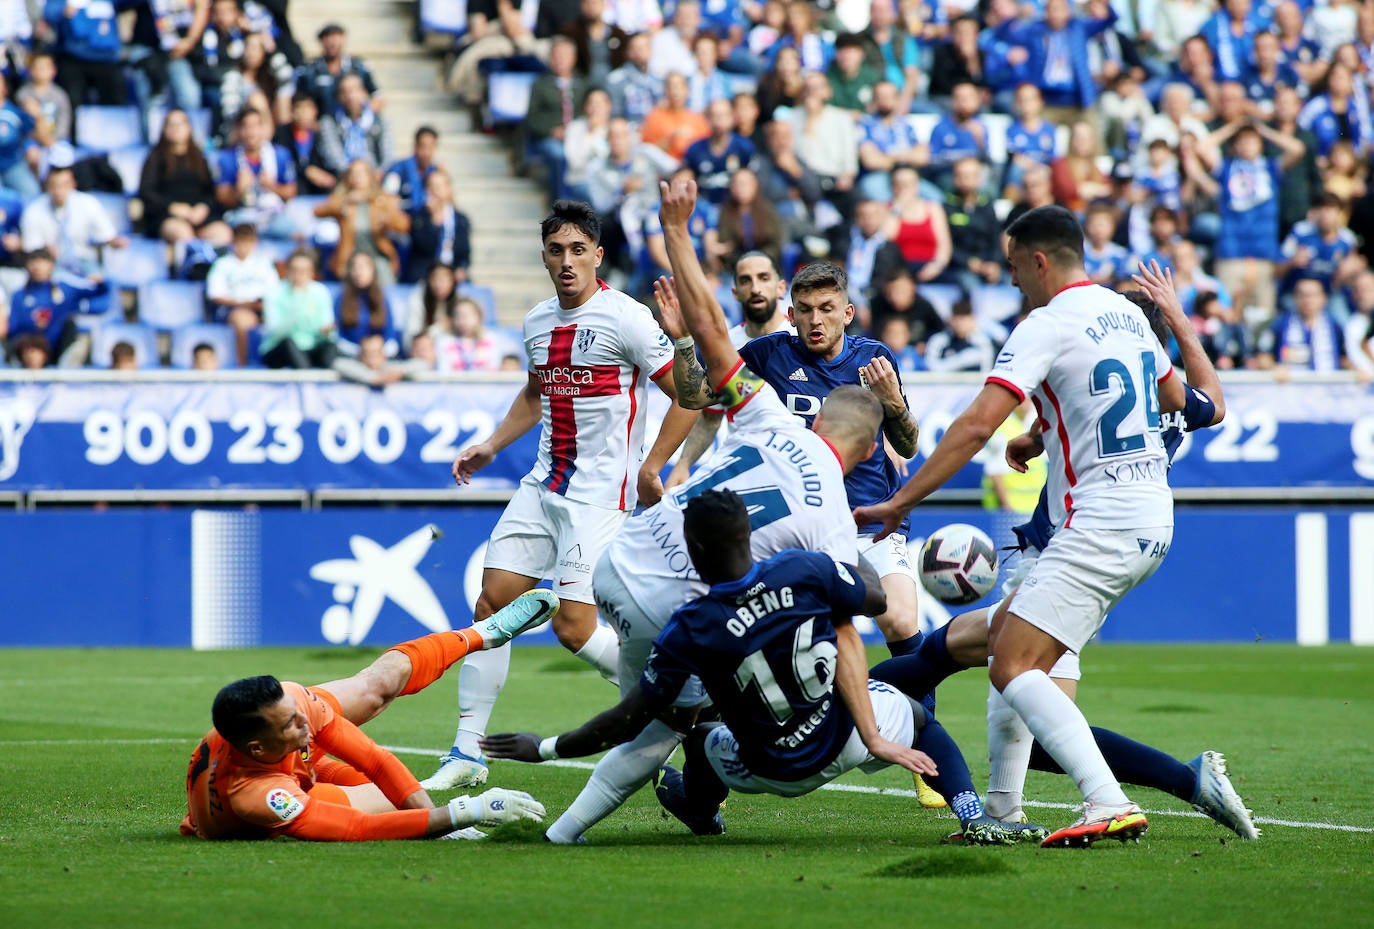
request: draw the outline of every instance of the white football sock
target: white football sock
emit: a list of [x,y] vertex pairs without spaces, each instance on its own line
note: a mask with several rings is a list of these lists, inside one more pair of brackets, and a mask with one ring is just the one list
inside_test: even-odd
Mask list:
[[1023,720],[995,688],[990,686],[987,705],[988,745],[990,770],[985,811],[994,818],[1003,819],[1022,809],[1024,785],[1029,762],[1033,739]]
[[608,681],[618,685],[619,640],[617,636],[609,627],[598,624],[594,632],[581,649],[574,653],[576,657],[591,665]]
[[1098,806],[1124,806],[1130,803],[1098,748],[1086,719],[1071,699],[1042,670],[1034,669],[1015,677],[1002,691],[1003,698],[1023,717],[1028,728],[1042,746],[1079,787],[1085,799]]
[[587,830],[622,805],[627,798],[651,779],[653,775],[671,756],[683,737],[661,721],[655,719],[634,739],[615,747],[597,763],[587,783],[569,808],[545,833],[550,842],[561,844],[572,844]]
[[498,648],[469,653],[464,659],[459,671],[458,684],[459,724],[453,746],[468,757],[477,758],[481,754],[478,739],[485,734],[497,698],[508,676],[512,648],[507,644]]

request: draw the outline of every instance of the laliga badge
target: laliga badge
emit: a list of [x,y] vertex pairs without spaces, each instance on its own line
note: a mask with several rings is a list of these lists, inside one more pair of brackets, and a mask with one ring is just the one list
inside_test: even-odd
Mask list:
[[272,789],[267,795],[266,802],[269,810],[284,822],[290,821],[302,812],[304,808],[303,802],[287,790],[280,788]]

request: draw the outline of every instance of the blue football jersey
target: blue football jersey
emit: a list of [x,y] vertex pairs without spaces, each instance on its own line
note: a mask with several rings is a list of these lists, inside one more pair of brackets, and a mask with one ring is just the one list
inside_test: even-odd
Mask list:
[[[1215,403],[1205,391],[1187,384],[1185,405],[1182,410],[1161,414],[1161,438],[1170,463],[1182,443],[1184,434],[1209,426],[1215,416],[1216,408]],[[1056,530],[1049,517],[1047,492],[1042,488],[1038,502],[1029,522],[1012,528],[1021,549],[1034,548],[1043,552]]]
[[655,642],[639,684],[646,695],[674,699],[692,674],[697,676],[739,744],[739,757],[754,775],[779,780],[802,780],[827,766],[840,752],[854,730],[853,718],[834,689],[838,645],[832,615],[850,617],[861,609],[867,590],[855,571],[822,554],[792,548],[756,564],[739,580],[711,587],[707,594],[680,607]]
[[[862,384],[860,369],[881,354],[900,372],[900,365],[889,348],[881,342],[863,337],[845,337],[841,353],[832,361],[825,361],[805,347],[799,337],[786,332],[777,332],[751,340],[739,350],[746,365],[773,387],[790,411],[812,425],[823,401],[835,387]],[[890,498],[902,484],[894,465],[880,447],[870,458],[858,464],[846,478],[846,489],[851,507],[877,504]],[[865,534],[879,531],[880,525],[876,523],[860,528]],[[905,534],[910,524],[905,519],[899,530]],[[874,441],[882,442],[881,424]]]

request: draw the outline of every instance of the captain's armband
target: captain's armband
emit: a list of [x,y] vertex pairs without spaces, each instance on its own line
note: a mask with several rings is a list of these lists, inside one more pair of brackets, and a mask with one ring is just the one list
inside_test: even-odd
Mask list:
[[719,404],[730,414],[734,413],[765,385],[765,381],[746,366],[741,359],[726,379],[715,391]]

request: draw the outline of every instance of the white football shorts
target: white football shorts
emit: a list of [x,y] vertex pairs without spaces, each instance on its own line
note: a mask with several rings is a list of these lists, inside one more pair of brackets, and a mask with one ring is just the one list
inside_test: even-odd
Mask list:
[[894,532],[883,540],[875,542],[873,534],[858,534],[858,551],[874,569],[880,578],[895,574],[901,574],[916,580],[909,555],[906,535]]
[[[664,610],[657,616],[645,611],[629,592],[611,557],[603,555],[598,562],[593,577],[596,605],[602,617],[616,633],[619,639],[618,678],[622,698],[628,695],[640,681],[654,642],[668,622],[676,605],[663,604]],[[697,676],[691,676],[673,705],[680,707],[695,707],[707,702],[704,688]]]
[[1173,527],[1126,530],[1089,529],[1070,526],[1058,531],[1014,594],[1009,610],[1048,634],[1074,652],[1079,652],[1101,627],[1108,612],[1133,588],[1153,574],[1162,562],[1172,540]]
[[[706,738],[705,754],[714,771],[728,788],[739,792],[794,797],[810,793],[856,767],[870,774],[890,766],[870,755],[857,730],[853,731],[841,751],[832,762],[820,771],[802,780],[782,781],[753,775],[739,757],[737,740],[726,725],[713,728]],[[883,682],[869,680],[869,692],[880,734],[899,745],[912,746],[915,741],[917,717],[924,726],[925,710],[905,695]]]
[[551,581],[553,591],[559,598],[590,604],[595,602],[592,587],[592,571],[605,549],[624,525],[630,513],[572,501],[550,491],[539,482],[527,476],[521,483],[494,529],[487,548],[484,566]]
[[[1016,560],[1015,566],[1002,586],[1003,601],[988,611],[988,621],[991,622],[992,617],[1003,604],[1010,600],[1020,585],[1034,568],[1041,551],[1034,547],[1022,550]],[[1049,672],[1050,678],[1073,680],[1081,680],[1081,667],[1079,654],[1073,650],[1068,650],[1061,655]]]

